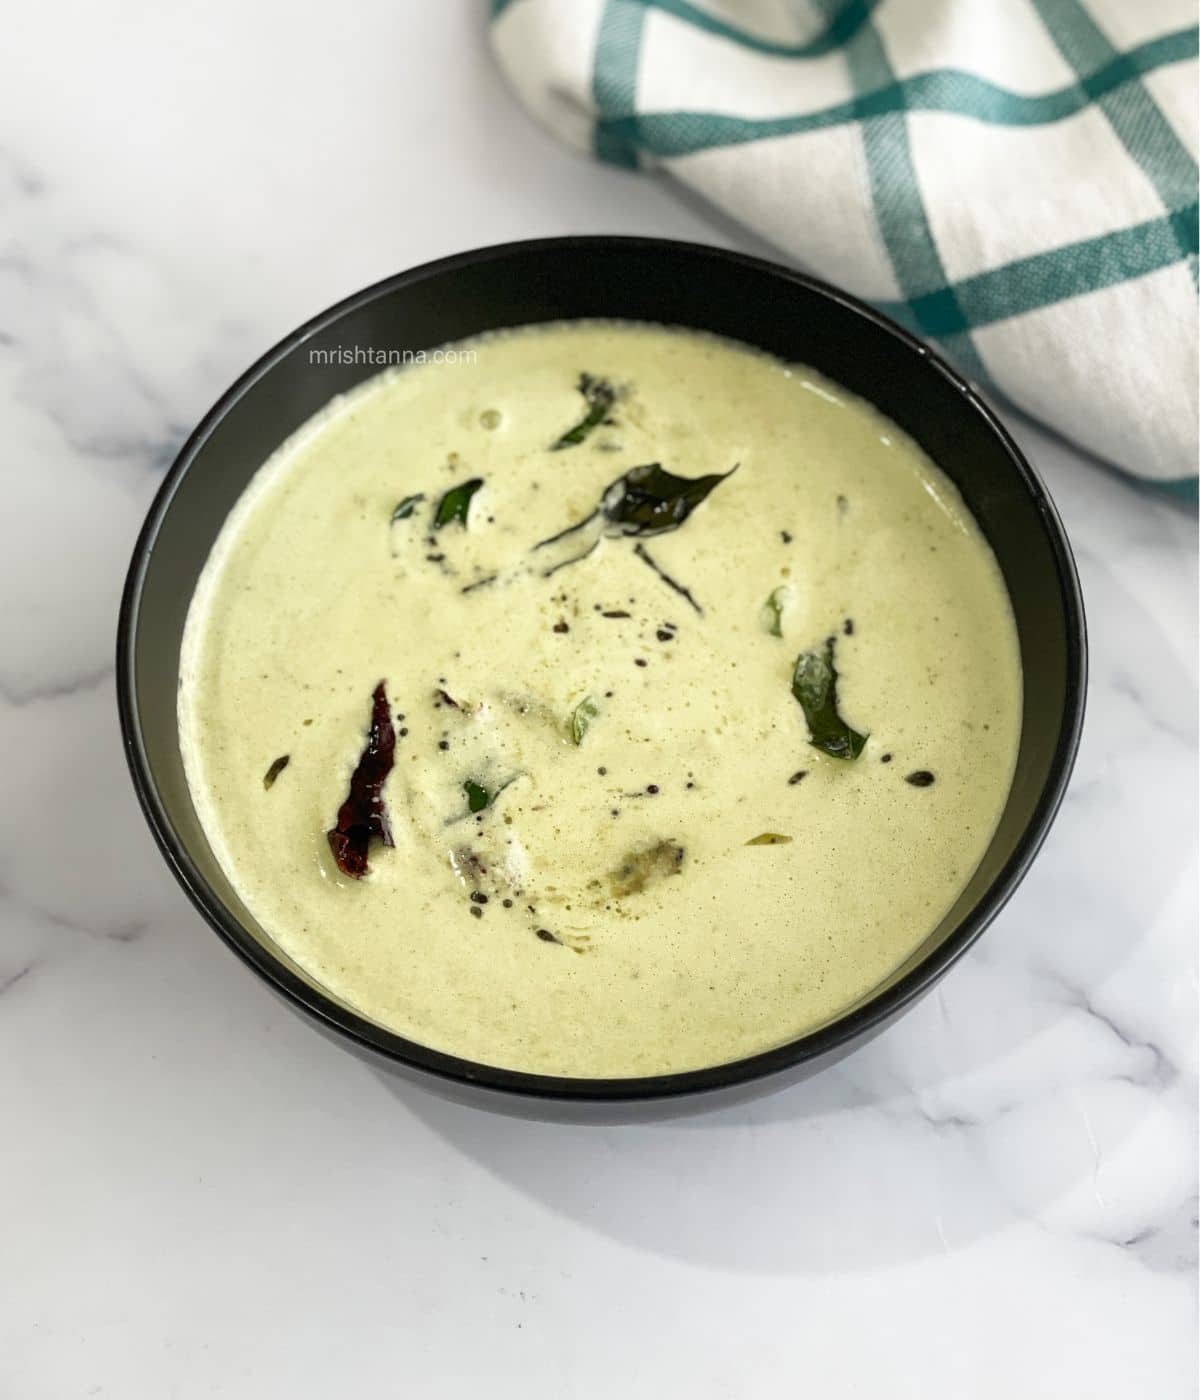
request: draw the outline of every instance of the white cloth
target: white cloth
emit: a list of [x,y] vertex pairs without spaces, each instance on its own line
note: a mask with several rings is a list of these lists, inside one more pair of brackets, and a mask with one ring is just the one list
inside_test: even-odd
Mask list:
[[660,167],[783,249],[803,267],[868,299],[940,347],[965,373],[1126,471],[1195,496],[1197,396],[1196,25],[1187,0],[730,0],[495,0],[492,31],[495,53],[523,102],[542,123],[574,146],[619,165]]

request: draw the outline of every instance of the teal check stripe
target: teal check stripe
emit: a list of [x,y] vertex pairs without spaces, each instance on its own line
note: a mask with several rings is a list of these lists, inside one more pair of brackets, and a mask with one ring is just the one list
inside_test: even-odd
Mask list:
[[599,118],[599,124],[636,149],[657,158],[671,158],[722,147],[841,126],[894,112],[932,111],[956,114],[990,125],[1029,126],[1048,124],[1069,118],[1141,76],[1174,64],[1196,58],[1200,49],[1200,31],[1192,27],[1147,42],[1082,74],[1076,83],[1039,95],[1017,94],[961,69],[942,69],[874,87],[851,100],[809,112],[770,118],[750,119],[714,112],[680,110]]
[[[901,110],[862,118],[862,133],[876,220],[900,288],[922,333],[943,337],[955,357],[974,378],[985,378],[985,369],[971,341],[968,322],[948,281],[922,198],[919,181],[913,165],[905,112]],[[882,42],[870,21],[861,25],[845,47],[851,80],[857,93],[895,84],[895,75]],[[824,16],[830,23],[837,18],[839,0],[817,0]]]
[[594,152],[597,158],[608,163],[635,169],[639,162],[637,143],[629,139],[619,128],[619,123],[636,115],[636,84],[646,7],[637,0],[607,0],[598,30],[593,65],[593,98],[596,114]]
[[[1198,167],[1136,73],[1130,70],[1129,79],[1101,93],[1094,99],[1122,144],[1139,165],[1155,189],[1167,212],[1196,197]],[[1116,51],[1079,0],[1033,0],[1034,6],[1066,61],[1080,74],[1099,65],[1126,65],[1126,56]],[[1195,247],[1191,247],[1189,263],[1194,282],[1196,277]],[[1186,258],[1189,251],[1181,239],[1180,250]]]
[[[1182,253],[1195,258],[1200,240],[1200,205],[1195,200],[1187,209],[1116,232],[1067,244],[958,281],[954,285],[956,303],[969,324],[975,329],[1092,291],[1147,275],[1178,262]],[[940,319],[942,303],[937,295],[898,302],[876,302],[881,310],[913,331],[941,338],[958,330],[957,319],[947,324]]]

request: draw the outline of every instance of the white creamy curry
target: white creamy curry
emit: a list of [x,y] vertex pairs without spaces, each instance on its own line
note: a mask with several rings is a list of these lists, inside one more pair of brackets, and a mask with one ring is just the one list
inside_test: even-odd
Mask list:
[[582,322],[500,333],[469,342],[470,356],[387,372],[331,405],[262,466],[229,518],[203,574],[187,620],[180,699],[181,743],[194,800],[215,853],[247,907],[292,960],[359,1013],[412,1040],[474,1061],[558,1076],[639,1076],[709,1066],[777,1046],[834,1018],[889,976],[933,931],[982,858],[1007,795],[1019,737],[1021,680],[1015,626],[997,563],[952,484],[892,422],[812,371],[706,335],[627,323]]

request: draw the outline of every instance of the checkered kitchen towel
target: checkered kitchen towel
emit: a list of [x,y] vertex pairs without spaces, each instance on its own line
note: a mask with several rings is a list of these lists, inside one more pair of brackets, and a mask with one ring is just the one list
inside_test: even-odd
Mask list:
[[533,114],[560,137],[612,164],[660,167],[791,254],[802,266],[858,294],[940,347],[967,374],[1115,465],[1194,498],[1196,492],[1197,336],[1196,12],[1189,0],[493,0],[492,42],[504,70]]

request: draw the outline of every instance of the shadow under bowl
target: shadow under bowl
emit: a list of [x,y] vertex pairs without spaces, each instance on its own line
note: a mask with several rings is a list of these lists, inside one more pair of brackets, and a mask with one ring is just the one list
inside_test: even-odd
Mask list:
[[[603,1116],[621,1105],[665,1109],[683,1097],[755,1090],[822,1068],[881,1030],[938,981],[1004,906],[1036,855],[1063,797],[1078,744],[1085,700],[1085,625],[1077,576],[1062,526],[1042,483],[995,417],[957,373],[897,325],[838,290],[768,262],[708,247],[637,238],[581,237],[522,242],[464,253],[392,277],[319,314],[272,349],[225,393],[185,444],[160,488],[135,547],[119,620],[117,679],[125,751],[140,802],[163,855],[196,907],[233,950],[292,1004],[374,1063],[412,1074],[458,1098],[542,1116]],[[939,925],[893,975],[831,1023],[765,1053],[699,1070],[633,1079],[583,1079],[535,1075],[469,1062],[409,1041],[364,1018],[294,965],[244,907],[209,847],[186,784],[176,719],[181,639],[193,589],[224,521],[253,474],[284,440],[333,398],[380,371],[381,362],[351,350],[420,351],[496,329],[579,318],[619,318],[701,329],[810,366],[874,405],[908,433],[957,486],[999,561],[1015,613],[1023,672],[1023,725],[1014,781],[996,831],[977,870]]]

